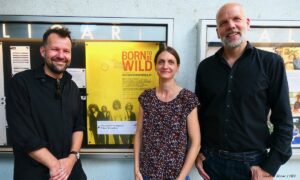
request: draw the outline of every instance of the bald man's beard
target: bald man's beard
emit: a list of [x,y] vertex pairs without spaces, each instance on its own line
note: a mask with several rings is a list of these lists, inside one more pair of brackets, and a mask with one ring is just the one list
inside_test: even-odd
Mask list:
[[[239,32],[237,33],[241,36],[238,39],[233,41],[226,37],[228,36],[226,35],[222,38],[221,39],[222,42],[225,47],[231,48],[235,48],[240,46],[246,39],[246,32]],[[231,31],[230,33],[232,33]],[[229,34],[228,32],[227,34]]]

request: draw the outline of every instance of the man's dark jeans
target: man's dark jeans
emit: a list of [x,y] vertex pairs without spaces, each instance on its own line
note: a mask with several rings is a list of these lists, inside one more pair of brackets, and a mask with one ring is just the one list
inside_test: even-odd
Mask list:
[[267,156],[267,151],[262,152],[260,151],[242,152],[234,153],[226,151],[210,149],[206,148],[202,148],[203,155],[207,158],[203,162],[203,167],[207,174],[210,176],[211,180],[251,180],[251,172],[250,167],[255,165],[259,165]]

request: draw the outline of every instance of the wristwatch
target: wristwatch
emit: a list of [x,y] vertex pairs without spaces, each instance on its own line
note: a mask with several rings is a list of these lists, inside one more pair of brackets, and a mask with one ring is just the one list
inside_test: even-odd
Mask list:
[[70,154],[74,154],[75,155],[77,160],[81,159],[80,158],[80,153],[76,151],[71,151]]

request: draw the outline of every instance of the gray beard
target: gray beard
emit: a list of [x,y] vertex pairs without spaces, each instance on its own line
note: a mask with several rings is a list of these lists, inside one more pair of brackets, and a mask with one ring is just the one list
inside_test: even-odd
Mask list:
[[222,42],[225,47],[231,48],[235,48],[241,45],[242,43],[246,38],[246,33],[244,32],[242,32],[240,37],[237,41],[231,42],[226,40],[226,38],[221,39]]
[[242,45],[243,39],[244,38],[241,38],[237,41],[233,42],[229,42],[226,40],[222,40],[223,45],[230,48],[234,48],[238,47],[241,43]]

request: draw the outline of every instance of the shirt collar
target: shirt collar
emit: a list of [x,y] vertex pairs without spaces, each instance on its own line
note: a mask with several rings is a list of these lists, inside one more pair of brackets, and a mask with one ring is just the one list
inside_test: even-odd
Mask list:
[[[252,51],[254,48],[250,42],[248,40],[247,43],[244,53],[243,51],[243,55],[244,54]],[[215,54],[216,56],[221,57],[222,57],[224,49],[224,46],[222,46]]]
[[[55,79],[45,74],[44,69],[44,63],[41,65],[36,69],[35,70],[34,77],[38,79],[43,79],[50,78]],[[63,73],[63,77],[60,79],[63,81],[71,80],[72,76],[71,74],[66,71]]]

